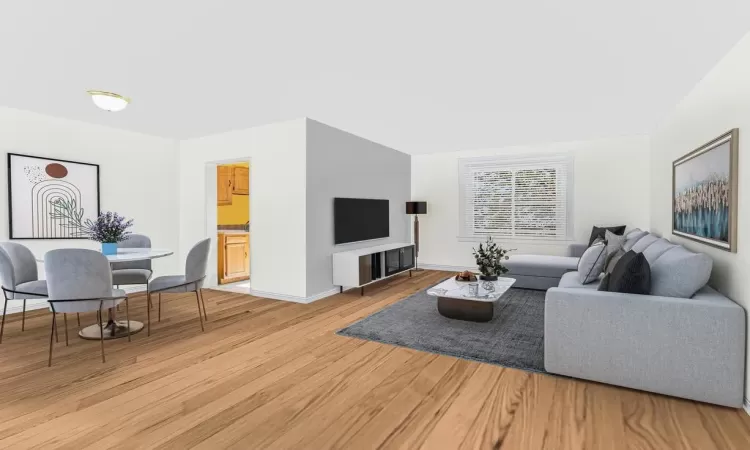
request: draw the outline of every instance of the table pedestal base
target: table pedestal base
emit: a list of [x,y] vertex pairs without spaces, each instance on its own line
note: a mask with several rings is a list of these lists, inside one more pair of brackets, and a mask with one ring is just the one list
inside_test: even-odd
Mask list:
[[437,302],[437,307],[439,312],[442,316],[454,319],[477,322],[487,322],[493,319],[494,312],[494,303],[444,297],[438,297]]
[[[104,336],[104,340],[124,338],[128,337],[128,326],[127,321],[123,320],[113,321],[111,320],[103,325]],[[91,340],[101,340],[100,326],[97,324],[86,327],[79,331],[79,336],[84,339]],[[140,332],[144,327],[143,322],[134,321],[130,321],[130,335]]]

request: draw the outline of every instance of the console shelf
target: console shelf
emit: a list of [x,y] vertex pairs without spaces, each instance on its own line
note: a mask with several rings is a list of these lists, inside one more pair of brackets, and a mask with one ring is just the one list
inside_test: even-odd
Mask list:
[[411,272],[415,264],[415,253],[414,244],[402,243],[395,243],[357,249],[349,251],[333,253],[333,284],[340,286],[341,293],[346,288],[359,287],[363,296],[365,286],[385,279],[407,271]]

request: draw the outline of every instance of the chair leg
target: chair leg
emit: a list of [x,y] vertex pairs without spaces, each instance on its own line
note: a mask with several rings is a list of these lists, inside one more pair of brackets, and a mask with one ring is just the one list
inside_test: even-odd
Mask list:
[[128,299],[126,296],[125,300],[126,316],[126,317],[128,332],[128,342],[131,342],[131,332],[130,328],[129,311],[129,306]]
[[158,298],[158,322],[160,322],[161,318],[161,293],[159,293],[157,294]]
[[52,358],[53,340],[53,336],[55,335],[56,331],[56,315],[53,311],[52,322],[51,331],[50,335],[49,346],[48,367],[51,367]]
[[54,324],[55,326],[54,330],[55,334],[55,342],[58,343],[59,343],[59,338],[57,325],[55,320]]
[[150,312],[151,308],[148,306],[152,304],[151,299],[151,293],[147,291],[147,297],[148,301],[147,308],[147,335],[150,336],[151,327],[150,316]]
[[201,313],[201,305],[200,296],[197,289],[196,289],[195,294],[196,292],[196,297],[198,309],[199,316],[201,327],[202,332],[205,331],[204,328],[203,321],[203,317]]
[[202,289],[198,289],[198,290],[203,308],[204,319],[207,321],[208,321],[205,304],[205,301],[202,293]]
[[64,318],[65,336],[65,341],[67,347],[69,345],[68,336],[68,332],[67,315],[68,314],[64,313]]
[[77,313],[77,318],[78,326],[79,330],[81,325],[80,322],[80,313]]
[[7,307],[7,303],[8,299],[6,298],[4,302],[3,312],[2,317],[2,323],[0,326],[0,343],[2,343],[2,338],[4,329],[5,317]]
[[22,332],[25,331],[25,321],[26,303],[26,299],[24,299],[23,302],[22,321]]
[[102,363],[105,363],[104,344],[104,336],[102,320],[102,314],[101,307],[98,312],[98,318],[100,330],[101,356],[102,354]]

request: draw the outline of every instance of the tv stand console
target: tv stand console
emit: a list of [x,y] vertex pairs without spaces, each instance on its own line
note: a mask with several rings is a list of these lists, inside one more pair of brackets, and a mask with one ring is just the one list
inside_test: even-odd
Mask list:
[[362,296],[364,292],[364,286],[396,275],[408,271],[410,275],[415,263],[415,253],[414,244],[402,243],[393,243],[347,251],[333,253],[333,284],[340,286],[340,292],[343,292],[345,287],[359,287]]

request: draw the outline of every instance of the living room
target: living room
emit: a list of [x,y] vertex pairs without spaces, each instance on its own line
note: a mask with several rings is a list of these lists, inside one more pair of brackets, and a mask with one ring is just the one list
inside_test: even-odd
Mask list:
[[[605,5],[588,0],[545,4],[324,3],[201,5],[170,1],[156,4],[17,4],[1,8],[0,30],[8,69],[0,75],[0,174],[0,278],[5,296],[0,342],[1,448],[125,447],[132,448],[500,448],[504,449],[745,448],[750,436],[747,240],[749,210],[745,132],[750,128],[750,6],[733,0]],[[217,164],[247,163],[249,278],[241,288],[222,289],[217,217]],[[35,195],[43,186],[78,187],[71,211],[59,207],[68,194]]]

